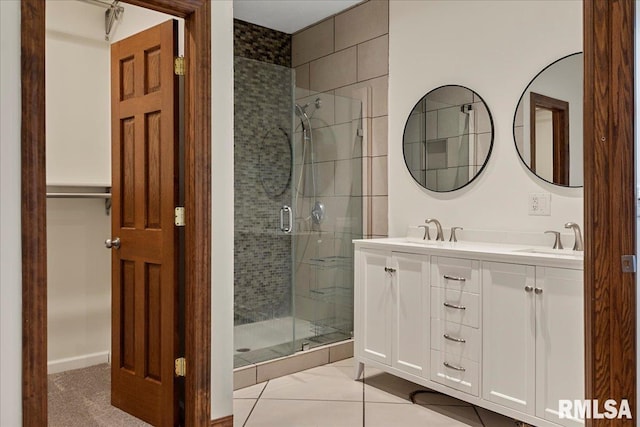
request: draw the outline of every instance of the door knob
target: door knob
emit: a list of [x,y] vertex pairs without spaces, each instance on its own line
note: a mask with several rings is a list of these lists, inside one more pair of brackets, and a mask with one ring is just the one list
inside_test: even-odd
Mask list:
[[120,239],[121,238],[117,237],[114,239],[106,239],[105,242],[105,246],[110,249],[112,248],[119,249],[120,247]]

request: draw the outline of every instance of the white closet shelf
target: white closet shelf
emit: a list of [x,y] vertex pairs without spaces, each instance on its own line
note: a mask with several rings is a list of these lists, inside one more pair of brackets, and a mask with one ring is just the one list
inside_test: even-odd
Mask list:
[[111,186],[97,185],[47,185],[46,190],[46,198],[58,198],[81,199],[97,198],[105,200],[105,211],[108,216],[111,208]]
[[84,193],[66,192],[47,192],[47,197],[50,198],[103,198],[108,199],[106,198],[111,198],[111,193],[94,193],[88,192]]

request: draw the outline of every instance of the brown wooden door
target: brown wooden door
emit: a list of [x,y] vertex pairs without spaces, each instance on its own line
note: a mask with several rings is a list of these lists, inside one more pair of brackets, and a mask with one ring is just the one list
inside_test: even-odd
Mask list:
[[174,224],[174,210],[177,194],[178,155],[177,120],[177,82],[173,70],[173,62],[177,52],[177,21],[171,20],[111,45],[112,137],[112,238],[120,238],[120,247],[112,252],[112,379],[111,402],[115,406],[156,426],[172,426],[176,424],[176,399],[174,395],[174,360],[177,356],[177,233]]

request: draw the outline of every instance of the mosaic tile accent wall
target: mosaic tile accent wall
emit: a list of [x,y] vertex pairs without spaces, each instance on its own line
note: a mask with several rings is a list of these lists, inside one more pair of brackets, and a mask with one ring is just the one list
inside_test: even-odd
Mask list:
[[234,56],[246,58],[286,67],[291,67],[291,35],[253,24],[236,19],[234,22]]
[[[291,237],[279,232],[280,208],[285,204],[290,204],[291,196],[289,174],[282,172],[283,166],[292,164],[286,158],[291,131],[293,74],[290,68],[291,36],[286,34],[236,20],[234,24],[235,36],[234,84],[235,124],[234,151],[235,185],[234,287],[235,323],[240,324],[291,315],[292,306],[291,285]],[[283,164],[273,168],[275,160]]]

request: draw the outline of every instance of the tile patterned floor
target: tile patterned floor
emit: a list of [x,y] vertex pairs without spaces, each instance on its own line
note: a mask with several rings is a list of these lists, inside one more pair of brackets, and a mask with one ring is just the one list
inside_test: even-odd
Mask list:
[[412,404],[408,397],[412,391],[426,389],[421,386],[365,366],[364,381],[353,381],[354,363],[353,358],[342,361],[275,379],[234,392],[234,426],[239,427],[404,427],[422,426],[437,427],[514,427],[517,423],[511,419],[439,393],[420,393],[415,396],[416,404]]

